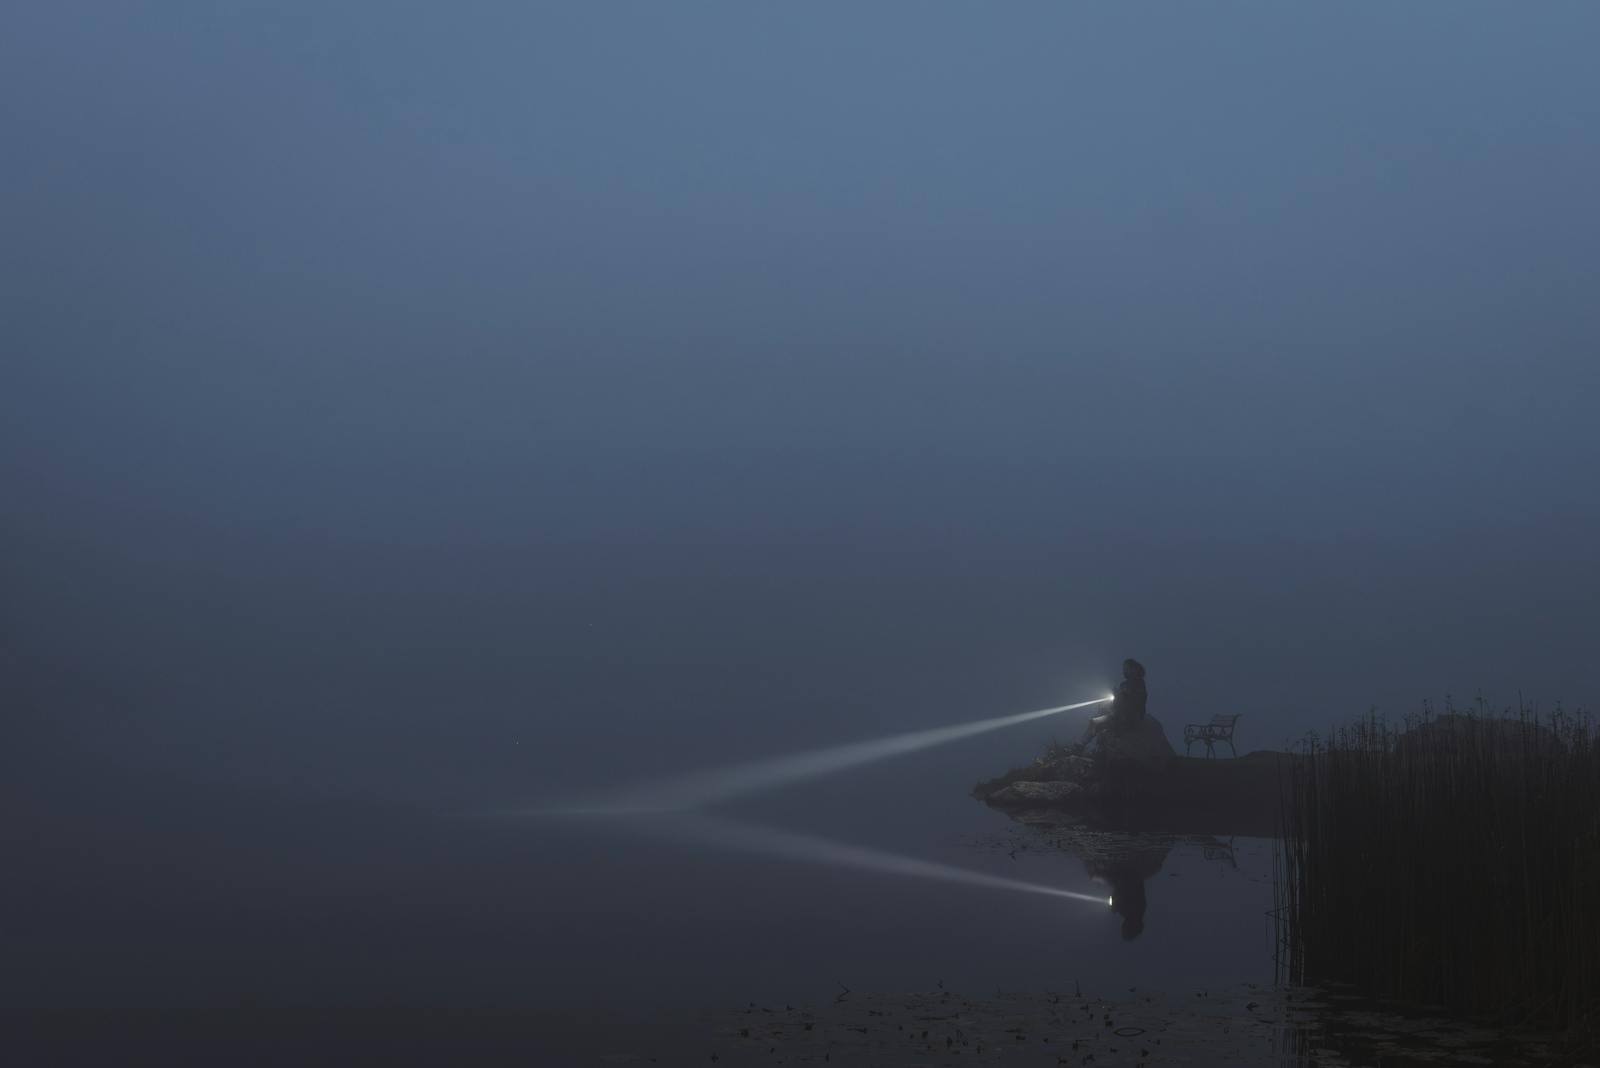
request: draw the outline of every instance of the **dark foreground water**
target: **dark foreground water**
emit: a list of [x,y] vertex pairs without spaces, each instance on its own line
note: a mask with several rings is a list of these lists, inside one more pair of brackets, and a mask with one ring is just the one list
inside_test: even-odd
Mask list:
[[1271,843],[1262,839],[1093,832],[1062,825],[1021,824],[964,797],[953,774],[965,761],[928,753],[721,811],[744,827],[762,826],[1087,896],[1085,900],[839,867],[692,842],[667,821],[642,817],[576,819],[328,801],[103,774],[104,792],[70,792],[34,782],[33,835],[10,819],[3,904],[8,923],[0,1045],[11,1064],[771,1064],[1026,1064],[1088,1063],[1103,1064],[1399,1065],[1556,1063],[1545,1054],[1451,1022],[1341,1008],[1315,992],[1273,987]]

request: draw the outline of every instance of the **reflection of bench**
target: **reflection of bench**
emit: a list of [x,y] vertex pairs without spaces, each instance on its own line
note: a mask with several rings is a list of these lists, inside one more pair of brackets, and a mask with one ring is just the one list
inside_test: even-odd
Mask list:
[[1235,725],[1240,714],[1219,714],[1214,716],[1208,724],[1193,724],[1185,726],[1184,735],[1187,755],[1191,746],[1197,742],[1204,742],[1208,758],[1214,755],[1214,745],[1220,741],[1228,744],[1233,755],[1237,755],[1233,739]]
[[1234,839],[1231,835],[1225,843],[1213,838],[1208,842],[1203,843],[1203,856],[1206,861],[1219,860],[1224,861],[1236,870],[1238,866],[1234,851]]

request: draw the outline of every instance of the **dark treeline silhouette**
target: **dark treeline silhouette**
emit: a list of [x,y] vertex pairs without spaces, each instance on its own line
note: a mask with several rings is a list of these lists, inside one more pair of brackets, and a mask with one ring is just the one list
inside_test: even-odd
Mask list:
[[1279,898],[1288,979],[1349,984],[1366,995],[1445,1009],[1498,1023],[1563,1029],[1574,1046],[1592,1047],[1600,1014],[1600,737],[1584,715],[1517,713],[1494,717],[1481,707],[1471,714],[1424,715],[1400,730],[1375,717],[1306,744],[1307,760],[1285,763],[1284,843]]

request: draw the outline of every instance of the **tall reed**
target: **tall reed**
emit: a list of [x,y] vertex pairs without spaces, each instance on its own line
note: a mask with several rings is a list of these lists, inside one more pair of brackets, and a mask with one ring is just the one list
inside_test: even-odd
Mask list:
[[1285,762],[1278,908],[1290,980],[1345,983],[1370,996],[1435,1007],[1499,1023],[1561,1028],[1585,1044],[1592,1043],[1600,1005],[1600,736],[1585,717],[1558,712],[1543,718],[1526,710],[1494,716],[1481,705],[1470,713],[1425,714],[1397,730],[1376,716],[1304,744],[1304,759]]

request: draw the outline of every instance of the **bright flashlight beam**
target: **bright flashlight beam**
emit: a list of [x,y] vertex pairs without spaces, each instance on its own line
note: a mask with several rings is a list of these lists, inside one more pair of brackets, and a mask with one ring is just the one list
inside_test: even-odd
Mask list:
[[698,813],[674,817],[667,826],[709,845],[841,867],[989,888],[1079,900],[1104,906],[1106,898],[975,871],[809,835],[731,821]]
[[569,814],[620,814],[688,810],[919,750],[937,746],[1022,723],[1111,701],[1111,696],[1088,701],[948,726],[916,731],[701,772],[630,789],[607,803],[563,810]]

